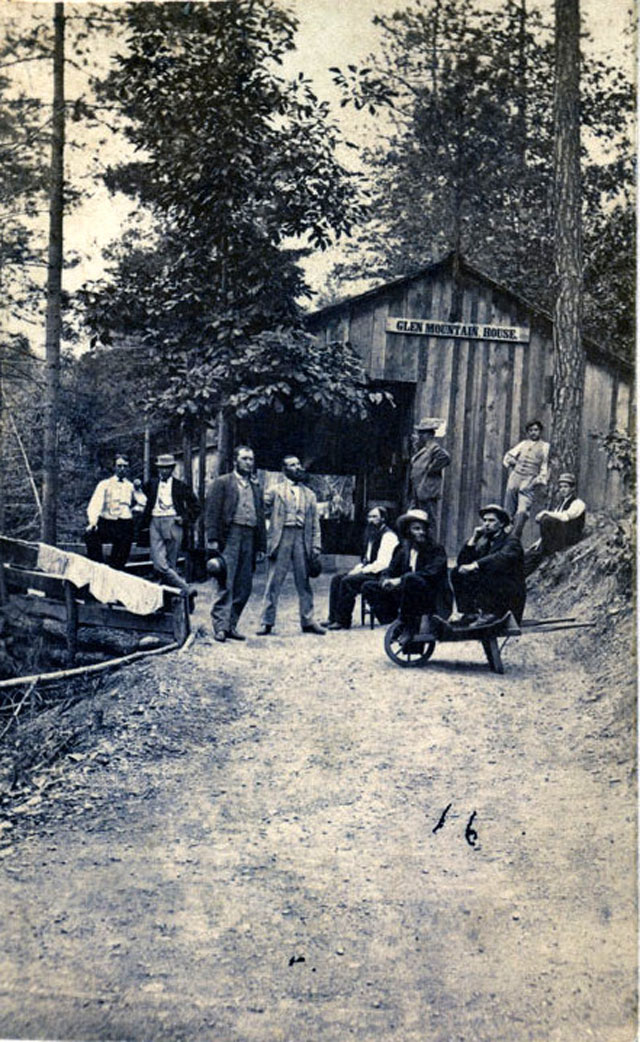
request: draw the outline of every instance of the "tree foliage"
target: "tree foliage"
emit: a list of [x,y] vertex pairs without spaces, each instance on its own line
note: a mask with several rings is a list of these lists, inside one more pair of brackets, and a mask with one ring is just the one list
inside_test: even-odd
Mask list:
[[[369,217],[350,246],[351,259],[336,271],[343,279],[366,274],[382,280],[413,271],[454,249],[485,271],[548,308],[556,292],[553,268],[553,108],[554,58],[552,31],[539,13],[519,0],[504,0],[500,8],[487,12],[462,0],[416,0],[411,6],[376,19],[383,32],[382,52],[367,63],[374,72],[352,69],[348,76],[336,69],[336,80],[359,107],[370,102],[375,109],[386,102],[380,84],[394,97],[387,103],[391,128],[383,145],[369,151],[366,157],[373,188]],[[623,267],[625,289],[633,276],[633,244],[620,242],[619,227],[632,220],[633,152],[629,138],[633,109],[633,87],[616,64],[590,59],[583,63],[581,89],[582,165],[587,278],[587,292],[605,289],[612,308],[630,314],[630,299],[620,292],[620,271]],[[606,263],[615,245],[620,248],[614,272]],[[617,315],[614,337],[624,332],[624,321]],[[588,302],[587,316],[596,311]]]
[[[370,400],[348,352],[332,356],[330,380],[333,396],[325,393],[329,380],[303,335],[299,300],[307,291],[298,263],[301,248],[322,248],[349,231],[361,213],[358,180],[335,159],[340,134],[303,74],[287,82],[276,69],[294,45],[295,19],[267,0],[233,0],[224,4],[132,4],[123,9],[127,45],[102,88],[103,99],[122,110],[124,130],[138,157],[107,172],[108,184],[139,199],[153,213],[155,238],[151,245],[124,240],[111,254],[110,280],[86,289],[82,299],[90,322],[102,340],[112,328],[140,335],[152,353],[153,386],[149,388],[148,404],[175,416],[211,417],[220,407],[251,411],[288,404],[362,411]],[[271,382],[275,372],[279,383],[297,387],[291,394]]]

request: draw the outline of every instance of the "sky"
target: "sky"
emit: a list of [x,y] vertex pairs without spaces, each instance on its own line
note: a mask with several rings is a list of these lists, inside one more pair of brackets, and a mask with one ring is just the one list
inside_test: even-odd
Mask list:
[[[361,144],[374,142],[381,123],[372,118],[338,106],[338,96],[328,69],[332,65],[362,64],[379,42],[379,29],[371,23],[374,13],[387,14],[407,4],[401,0],[291,0],[284,4],[300,20],[295,50],[282,71],[294,75],[301,70],[313,80],[318,94],[333,102],[335,118],[342,122],[345,135]],[[67,162],[74,177],[81,177],[90,198],[65,219],[65,249],[81,257],[81,264],[64,274],[65,288],[71,292],[88,279],[99,278],[105,269],[101,251],[118,233],[131,209],[131,203],[122,197],[111,197],[95,176],[101,165],[110,158],[109,146],[98,146],[99,134],[93,133],[94,156],[90,163],[72,150],[67,150]],[[623,62],[623,33],[628,5],[626,0],[581,0],[583,23],[593,37],[590,52],[599,56],[613,52]],[[319,290],[334,263],[340,259],[341,249],[337,247],[311,258],[306,264],[307,277],[314,290]],[[0,20],[43,6],[52,12],[53,6],[44,0],[0,0]],[[44,97],[51,91],[42,66],[23,66],[24,86]],[[66,96],[73,98],[86,89],[85,74],[69,72]],[[538,0],[537,5],[552,23],[554,0]],[[108,54],[97,52],[91,55],[91,65],[107,62]],[[68,13],[83,5],[66,3]],[[495,5],[499,0],[485,0],[485,6]]]

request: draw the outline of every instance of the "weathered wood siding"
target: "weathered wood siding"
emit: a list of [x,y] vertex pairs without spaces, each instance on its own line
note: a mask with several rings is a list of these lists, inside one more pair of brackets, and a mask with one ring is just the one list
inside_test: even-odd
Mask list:
[[[531,312],[521,300],[498,287],[462,272],[456,293],[451,270],[435,268],[414,279],[380,288],[375,294],[353,299],[311,323],[311,328],[330,339],[349,339],[358,351],[371,379],[404,382],[415,385],[413,418],[434,414],[447,420],[443,443],[453,458],[446,472],[439,530],[449,553],[453,554],[477,523],[477,508],[484,502],[503,500],[507,473],[501,462],[506,451],[523,437],[526,421],[539,417],[548,436],[551,423],[550,407],[553,369],[552,328],[548,320]],[[589,361],[586,368],[580,491],[592,509],[600,509],[617,491],[603,455],[591,433],[616,427],[628,430],[631,404],[630,375],[617,372],[606,361]],[[529,343],[436,337],[385,332],[388,317],[425,318],[442,321],[529,327]],[[524,540],[534,531],[530,524]]]

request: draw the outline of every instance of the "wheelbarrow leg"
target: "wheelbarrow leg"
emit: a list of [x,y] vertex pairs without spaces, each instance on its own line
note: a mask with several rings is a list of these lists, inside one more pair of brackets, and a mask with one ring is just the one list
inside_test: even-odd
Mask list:
[[482,639],[482,643],[491,671],[498,674],[504,674],[504,669],[496,637]]

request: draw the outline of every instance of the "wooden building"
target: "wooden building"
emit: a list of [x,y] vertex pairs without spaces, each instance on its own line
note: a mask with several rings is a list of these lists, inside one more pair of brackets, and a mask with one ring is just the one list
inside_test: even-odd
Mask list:
[[[398,405],[393,415],[387,410],[363,432],[332,431],[331,447],[317,469],[357,473],[363,511],[368,501],[386,502],[400,510],[404,502],[412,423],[424,415],[440,416],[447,421],[442,442],[453,458],[446,472],[439,534],[452,554],[477,524],[477,508],[483,502],[503,500],[507,475],[501,461],[507,449],[522,438],[526,421],[539,417],[550,432],[553,371],[552,317],[465,262],[450,255],[436,264],[311,313],[307,328],[328,341],[349,341],[358,349],[370,381],[393,390]],[[592,510],[614,504],[620,493],[618,474],[607,469],[607,460],[593,434],[631,429],[633,369],[626,360],[585,340],[586,362],[579,491]]]

